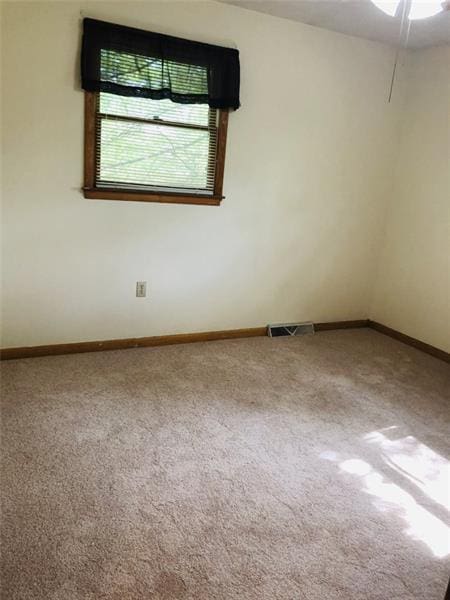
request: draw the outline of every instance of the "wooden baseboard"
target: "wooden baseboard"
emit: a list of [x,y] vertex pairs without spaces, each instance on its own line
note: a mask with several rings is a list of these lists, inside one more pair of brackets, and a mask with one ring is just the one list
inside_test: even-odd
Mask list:
[[361,328],[368,327],[368,319],[362,319],[360,320],[351,320],[345,321],[329,322],[315,323],[314,325],[315,331],[324,331],[331,330],[346,329]]
[[368,326],[373,329],[383,334],[388,336],[424,352],[447,362],[450,362],[450,354],[444,351],[426,343],[377,322],[368,319]]
[[220,340],[261,336],[266,335],[266,327],[251,328],[183,334],[133,338],[118,339],[99,341],[70,343],[27,347],[7,348],[1,350],[0,360],[5,360],[43,356],[69,354],[133,348],[159,346]]
[[[159,346],[221,340],[262,336],[266,335],[267,331],[266,327],[250,328],[171,335],[97,341],[10,348],[0,349],[0,360],[6,360],[44,356],[69,354],[133,348]],[[362,319],[358,320],[314,323],[317,332],[341,329],[348,329],[369,327],[377,331],[400,341],[447,362],[450,362],[450,355],[444,351],[371,320]]]
[[[171,335],[108,340],[88,342],[83,342],[25,347],[7,348],[0,350],[0,360],[6,360],[44,356],[123,349],[158,346],[230,339],[263,336],[267,334],[267,327],[251,328],[217,331]],[[347,321],[314,324],[317,331],[346,328],[367,327],[367,320]]]

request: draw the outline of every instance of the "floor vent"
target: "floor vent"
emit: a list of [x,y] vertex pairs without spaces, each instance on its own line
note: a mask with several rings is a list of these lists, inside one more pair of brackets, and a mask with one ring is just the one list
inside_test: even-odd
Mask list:
[[268,325],[268,333],[269,337],[292,336],[297,336],[314,333],[314,324],[310,322],[304,323],[296,323],[278,324]]

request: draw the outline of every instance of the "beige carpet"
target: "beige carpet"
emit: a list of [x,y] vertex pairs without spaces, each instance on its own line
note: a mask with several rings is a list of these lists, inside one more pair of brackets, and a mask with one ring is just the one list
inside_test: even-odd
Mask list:
[[11,361],[2,364],[3,408],[3,600],[179,600],[443,600],[449,571],[448,460],[450,453],[450,366],[368,329],[322,333],[295,339],[252,339]]

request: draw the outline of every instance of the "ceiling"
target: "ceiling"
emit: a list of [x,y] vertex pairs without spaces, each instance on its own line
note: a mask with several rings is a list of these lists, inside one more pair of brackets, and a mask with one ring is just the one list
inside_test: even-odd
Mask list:
[[[401,21],[401,17],[392,17],[382,12],[369,0],[219,0],[219,1],[271,15],[296,21],[346,34],[365,38],[393,45],[399,45],[399,36]],[[446,44],[450,43],[450,9],[432,17],[425,19],[411,21],[411,26],[408,43],[408,47],[416,48]]]

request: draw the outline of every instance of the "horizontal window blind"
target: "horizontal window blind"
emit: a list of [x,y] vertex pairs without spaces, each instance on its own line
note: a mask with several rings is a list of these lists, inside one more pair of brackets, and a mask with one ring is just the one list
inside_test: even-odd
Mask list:
[[176,104],[169,99],[155,100],[147,98],[129,97],[101,92],[97,95],[96,128],[96,183],[97,187],[158,191],[185,192],[207,194],[213,194],[214,188],[217,142],[217,111],[204,104]]
[[207,105],[208,75],[207,68],[203,66],[155,57],[144,56],[125,52],[117,52],[102,49],[100,54],[101,66],[101,79],[112,84],[126,93],[123,95],[131,95],[142,89],[153,90],[153,99],[162,99],[167,97],[165,90],[170,90],[170,96],[179,99],[184,103],[193,103],[194,99],[201,98]]

